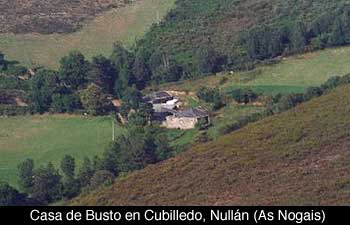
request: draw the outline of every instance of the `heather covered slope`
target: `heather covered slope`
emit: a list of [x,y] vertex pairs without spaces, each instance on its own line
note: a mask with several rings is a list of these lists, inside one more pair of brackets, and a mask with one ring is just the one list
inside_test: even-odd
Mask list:
[[0,33],[32,33],[30,32],[39,33],[69,33],[74,31],[80,27],[85,20],[94,18],[97,15],[109,9],[114,8],[122,7],[132,2],[134,0],[77,0],[73,1],[69,0],[2,0],[0,3],[0,12],[2,16],[0,22]]
[[334,205],[350,204],[350,86],[342,86],[328,94],[301,105],[290,111],[260,121],[210,143],[198,146],[176,157],[157,165],[150,166],[141,171],[133,173],[117,182],[112,186],[79,198],[75,199],[74,204],[83,205],[180,205],[184,204],[199,205],[275,205],[279,204],[294,205],[317,205],[321,204]]

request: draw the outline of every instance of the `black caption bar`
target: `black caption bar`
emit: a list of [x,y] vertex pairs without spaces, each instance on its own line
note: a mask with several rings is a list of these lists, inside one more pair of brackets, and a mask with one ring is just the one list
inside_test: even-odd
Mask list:
[[86,225],[93,224],[186,224],[268,224],[276,224],[280,225],[289,224],[336,224],[337,221],[342,221],[342,224],[350,224],[350,207],[211,207],[207,206],[203,207],[184,207],[0,207],[0,217],[1,221],[10,221],[11,223],[26,224],[28,225],[33,224],[54,224],[82,224]]

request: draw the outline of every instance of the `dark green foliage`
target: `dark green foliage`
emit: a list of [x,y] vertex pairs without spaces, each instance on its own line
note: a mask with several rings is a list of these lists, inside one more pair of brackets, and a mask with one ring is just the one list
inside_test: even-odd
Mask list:
[[153,108],[152,104],[148,103],[140,103],[138,110],[134,113],[130,115],[128,123],[135,126],[145,126],[152,121],[151,120],[154,111]]
[[135,59],[132,70],[133,77],[134,81],[132,81],[132,84],[135,84],[136,86],[139,90],[143,89],[146,85],[146,84],[150,79],[151,78],[151,74],[147,65],[145,61],[145,59],[142,53],[138,52],[137,51],[135,58]]
[[123,104],[120,110],[120,113],[125,117],[127,117],[131,109],[136,110],[137,110],[142,102],[142,93],[135,88],[133,87],[129,87],[131,88],[127,88],[124,92],[124,95],[122,99]]
[[94,84],[90,84],[88,87],[80,92],[80,100],[84,108],[92,115],[98,115],[103,114],[107,112],[110,105],[110,103],[107,98],[106,94],[104,93],[102,88]]
[[87,74],[89,70],[89,62],[85,60],[85,57],[79,52],[72,51],[69,55],[62,58],[60,62],[59,75],[60,80],[64,83],[63,84],[74,89],[77,89],[82,87],[86,84],[87,80]]
[[6,74],[14,76],[22,76],[27,74],[28,73],[28,69],[26,67],[17,65],[12,65],[8,66],[8,67],[6,71]]
[[35,170],[35,173],[33,183],[34,184],[30,193],[31,197],[35,199],[43,204],[51,203],[52,202],[60,199],[62,195],[61,190],[62,188],[61,177],[57,169],[56,170],[50,162],[47,166],[43,166]]
[[8,62],[5,58],[5,56],[1,51],[0,53],[0,72],[3,71],[7,70]]
[[73,179],[75,176],[75,161],[74,157],[73,157],[69,155],[65,155],[63,159],[61,161],[61,169],[66,178],[68,178]]
[[40,113],[43,113],[49,110],[52,100],[52,96],[55,92],[57,90],[57,86],[59,82],[58,74],[54,71],[48,70],[40,70],[36,75],[30,82],[30,88],[29,95],[30,105],[33,111]]
[[28,82],[19,79],[19,78],[12,76],[7,75],[3,74],[5,75],[0,75],[0,89],[7,89],[14,90],[12,89],[21,90],[28,90],[29,88]]
[[63,181],[62,186],[62,197],[66,199],[71,199],[75,197],[80,193],[81,189],[80,185],[78,180],[71,178],[67,178]]
[[[350,8],[345,1],[330,2],[326,0],[308,2],[298,1],[288,1],[237,1],[215,0],[208,2],[196,0],[177,0],[176,8],[169,12],[164,22],[154,26],[136,46],[137,51],[141,49],[144,53],[144,62],[147,62],[152,74],[152,80],[157,83],[189,78],[200,75],[210,74],[227,69],[234,70],[251,69],[254,64],[280,56],[333,46],[345,45],[350,43]],[[168,73],[170,66],[173,62],[177,66],[173,73]]]
[[205,87],[203,87],[198,91],[197,95],[200,99],[206,101],[204,102],[212,103],[213,110],[217,110],[225,106],[225,101],[224,103],[223,97],[220,92],[218,88],[213,89]]
[[78,97],[74,94],[68,94],[70,93],[65,94],[61,93],[54,93],[52,96],[52,100],[50,108],[50,111],[60,113],[64,113],[66,112],[71,113],[75,110],[80,108],[80,101]]
[[26,196],[23,194],[19,193],[19,191],[9,185],[10,184],[4,183],[0,183],[0,206],[16,206],[25,205],[26,201]]
[[0,116],[17,116],[21,115],[22,116],[31,114],[31,111],[27,108],[29,107],[25,107],[13,105],[0,105]]
[[115,82],[114,89],[115,94],[118,98],[122,98],[124,96],[124,92],[127,88],[128,87],[132,85],[134,81],[134,78],[132,72],[132,67],[134,63],[135,58],[133,54],[124,48],[122,44],[118,42],[114,46],[112,54],[110,58],[112,63],[114,66],[117,74],[117,78]]
[[78,173],[77,178],[79,182],[81,187],[85,187],[89,185],[90,183],[91,177],[93,176],[94,172],[91,161],[89,158],[85,157],[83,161],[83,163]]
[[148,165],[165,159],[171,156],[171,149],[168,145],[168,141],[167,141],[165,136],[161,135],[159,131],[155,128],[149,127],[130,127],[129,131],[126,135],[119,137],[115,143],[105,152],[101,165],[103,170],[107,170],[116,175],[121,172],[127,172],[141,169]]
[[18,165],[18,182],[21,189],[23,191],[27,193],[31,193],[34,183],[34,162],[32,159],[28,159]]
[[104,92],[109,93],[113,93],[114,85],[116,79],[117,73],[115,69],[110,60],[106,58],[103,56],[97,56],[92,58],[91,67],[88,73],[88,78],[90,82],[94,83],[102,88]]
[[247,104],[248,103],[255,101],[258,97],[259,95],[253,91],[249,89],[236,89],[231,92],[230,95],[236,102],[241,103]]
[[196,56],[198,60],[198,71],[202,74],[212,74],[223,70],[221,66],[225,64],[225,59],[224,57],[219,55],[219,53],[215,50],[213,45],[210,43],[206,46],[202,46],[204,47],[199,49]]

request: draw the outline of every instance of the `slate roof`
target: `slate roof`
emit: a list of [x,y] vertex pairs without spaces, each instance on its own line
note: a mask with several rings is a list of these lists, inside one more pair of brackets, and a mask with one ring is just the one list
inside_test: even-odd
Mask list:
[[178,117],[196,118],[208,117],[209,115],[209,114],[206,110],[196,107],[198,108],[192,108],[187,110],[181,111],[177,111],[175,115]]
[[160,99],[173,98],[171,97],[173,96],[168,93],[164,91],[158,91],[160,92],[155,92],[145,96],[143,99],[146,101],[151,101],[156,99]]

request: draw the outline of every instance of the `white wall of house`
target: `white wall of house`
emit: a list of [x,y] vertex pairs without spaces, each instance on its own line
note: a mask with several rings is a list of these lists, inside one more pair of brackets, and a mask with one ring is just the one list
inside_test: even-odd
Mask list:
[[198,121],[197,118],[183,117],[168,116],[166,119],[166,121],[164,121],[162,125],[167,128],[172,129],[179,129],[186,130],[195,128],[196,125]]

